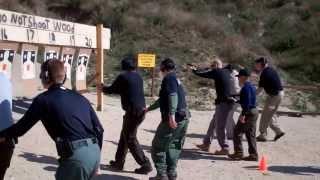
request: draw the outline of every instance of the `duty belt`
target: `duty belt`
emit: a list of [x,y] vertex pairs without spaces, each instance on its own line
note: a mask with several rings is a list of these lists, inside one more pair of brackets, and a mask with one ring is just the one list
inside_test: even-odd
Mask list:
[[71,157],[73,155],[74,151],[80,148],[85,146],[89,146],[91,144],[97,144],[97,139],[95,138],[91,138],[83,139],[72,141],[66,141],[59,138],[57,138],[56,142],[56,146],[58,154],[60,157],[65,158]]
[[83,139],[72,141],[70,142],[70,146],[71,145],[73,149],[77,149],[84,146],[87,146],[92,143],[92,144],[96,144],[97,143],[97,139],[95,138],[86,138],[88,139]]

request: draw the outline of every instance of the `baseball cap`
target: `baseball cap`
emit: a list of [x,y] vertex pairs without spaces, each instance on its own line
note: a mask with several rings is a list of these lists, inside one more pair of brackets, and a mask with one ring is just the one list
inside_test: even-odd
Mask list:
[[235,76],[237,77],[244,76],[249,77],[251,75],[249,71],[246,69],[242,69],[240,70],[238,75]]

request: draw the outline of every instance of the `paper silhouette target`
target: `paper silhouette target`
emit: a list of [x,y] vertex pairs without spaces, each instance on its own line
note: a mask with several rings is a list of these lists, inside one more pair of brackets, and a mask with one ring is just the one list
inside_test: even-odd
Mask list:
[[53,50],[48,50],[50,51],[46,51],[45,54],[45,61],[54,59],[58,59],[58,52],[57,52]]
[[34,79],[36,76],[36,69],[35,65],[36,59],[36,51],[32,51],[24,50],[22,53],[22,79]]
[[85,54],[79,54],[77,62],[77,66],[76,77],[77,80],[85,80],[86,78],[87,67],[89,60],[89,55]]
[[63,54],[62,59],[63,63],[64,61],[65,72],[66,70],[66,75],[67,79],[71,79],[71,71],[73,58],[73,54]]
[[14,59],[15,51],[10,49],[2,49],[4,50],[0,50],[0,72],[4,73],[10,80],[11,77],[12,67],[12,63]]

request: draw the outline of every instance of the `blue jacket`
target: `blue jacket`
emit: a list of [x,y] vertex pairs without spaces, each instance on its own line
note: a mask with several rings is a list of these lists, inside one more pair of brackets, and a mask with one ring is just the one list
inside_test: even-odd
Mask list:
[[240,92],[240,104],[242,108],[242,112],[241,115],[246,115],[251,109],[256,108],[256,88],[249,82],[245,82],[245,83]]

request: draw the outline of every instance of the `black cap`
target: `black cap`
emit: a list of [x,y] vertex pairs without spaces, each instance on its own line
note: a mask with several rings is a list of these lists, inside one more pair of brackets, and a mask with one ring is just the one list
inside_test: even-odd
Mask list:
[[255,62],[255,63],[259,63],[265,65],[268,63],[268,59],[265,57],[260,57],[256,59]]
[[169,58],[167,58],[163,60],[160,65],[160,69],[161,71],[168,70],[168,71],[170,70],[174,70],[176,69],[176,65],[174,61],[171,59]]
[[242,69],[240,70],[238,75],[235,76],[239,77],[242,76],[249,77],[251,75],[249,71],[246,69]]
[[127,71],[134,70],[136,69],[136,65],[134,56],[128,56],[126,57],[122,60],[121,65],[122,70]]

